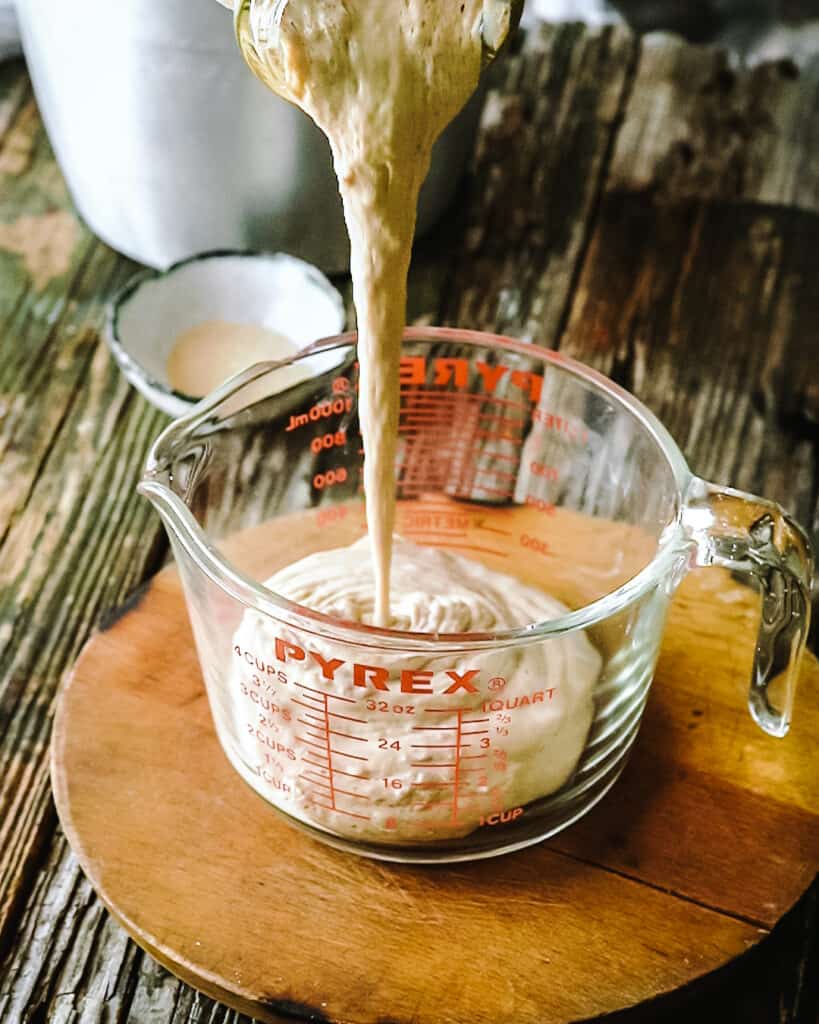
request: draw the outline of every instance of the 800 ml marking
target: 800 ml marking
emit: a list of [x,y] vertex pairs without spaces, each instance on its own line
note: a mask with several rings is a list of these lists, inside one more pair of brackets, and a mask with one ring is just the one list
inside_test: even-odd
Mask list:
[[310,447],[313,453],[317,454],[324,450],[339,446],[346,445],[346,430],[342,429],[335,432],[317,436],[311,440]]

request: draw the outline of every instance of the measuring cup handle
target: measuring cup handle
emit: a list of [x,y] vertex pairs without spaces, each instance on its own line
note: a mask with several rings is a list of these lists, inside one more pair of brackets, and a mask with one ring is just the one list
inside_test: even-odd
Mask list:
[[[694,478],[687,494],[683,520],[695,545],[695,564],[724,566],[744,576],[762,593],[761,618],[755,651],[749,695],[749,707],[754,720],[769,734],[780,737],[788,732],[799,665],[810,622],[810,592],[813,568],[813,555],[810,542],[802,528],[775,503],[759,497]],[[778,707],[773,704],[771,691],[777,683]]]

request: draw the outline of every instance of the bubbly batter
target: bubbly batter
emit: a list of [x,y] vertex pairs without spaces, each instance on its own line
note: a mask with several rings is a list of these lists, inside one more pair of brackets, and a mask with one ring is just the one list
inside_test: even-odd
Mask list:
[[[476,654],[431,657],[362,649],[360,667],[339,661],[345,652],[319,636],[296,636],[263,614],[247,611],[234,637],[235,668],[229,705],[238,746],[227,741],[273,802],[297,818],[358,838],[407,841],[454,837],[473,831],[490,813],[514,810],[561,787],[577,765],[593,716],[592,690],[601,668],[601,657],[584,635],[574,633],[530,644]],[[563,615],[568,609],[544,592],[459,555],[395,539],[393,559],[394,598],[391,627],[427,633],[493,632]],[[358,623],[371,623],[374,600],[373,574],[364,538],[347,547],[316,553],[276,573],[266,584],[276,593],[337,618]],[[334,749],[336,811],[329,810],[326,772],[306,769],[299,752],[308,751],[320,767],[328,740]],[[275,717],[275,753],[254,727],[258,714]],[[253,672],[253,659],[274,661],[277,643],[286,683],[274,674]],[[464,773],[454,798],[450,745],[459,742]],[[328,737],[320,692],[328,695],[333,735]],[[505,739],[494,733],[500,714],[509,720]],[[488,681],[504,680],[503,689],[492,689]]]

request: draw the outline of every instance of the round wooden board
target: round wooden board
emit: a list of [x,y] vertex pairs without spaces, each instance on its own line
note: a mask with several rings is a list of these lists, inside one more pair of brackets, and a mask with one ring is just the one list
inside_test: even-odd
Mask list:
[[169,567],[86,647],[61,694],[52,749],[52,776],[59,816],[78,859],[105,904],[142,947],[192,985],[261,1020],[486,1024],[512,1018],[519,1024],[577,1020],[631,1006],[700,978],[757,944],[811,883],[819,862],[819,667],[806,658],[791,734],[781,742],[763,735],[751,721],[744,701],[757,611],[752,595],[719,570],[698,571],[686,580],[674,603],[651,698],[632,759],[617,786],[586,818],[550,842],[495,860],[437,868],[392,866],[333,851],[290,826],[241,781],[228,764],[216,740],[193,648],[178,575]]

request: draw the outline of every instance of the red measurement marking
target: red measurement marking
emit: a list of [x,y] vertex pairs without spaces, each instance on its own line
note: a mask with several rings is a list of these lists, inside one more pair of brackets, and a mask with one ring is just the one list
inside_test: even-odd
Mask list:
[[411,730],[415,731],[442,730],[448,731],[457,727],[455,726],[413,726]]
[[295,685],[301,689],[317,694],[321,698],[325,700],[332,699],[338,700],[349,703],[356,703],[356,700],[335,694],[325,692],[308,686],[302,683],[296,683]]
[[[346,752],[338,750],[331,748],[330,753],[350,758],[357,760],[366,762],[368,759],[367,757],[356,755]],[[334,771],[337,769],[331,769]]]
[[[448,425],[453,423],[452,418],[443,411],[433,410],[427,411],[403,410],[401,414],[401,422],[405,425],[419,426],[440,425]],[[482,422],[485,430],[487,424],[494,424],[500,429],[513,431],[518,430],[522,432],[528,425],[527,421],[521,419],[502,416],[496,416],[489,413],[480,413],[470,418],[475,422]],[[477,432],[471,436],[478,436]]]
[[[404,499],[409,498],[419,498],[429,491],[430,486],[444,486],[446,481],[437,480],[432,483],[425,478],[417,483],[404,480],[400,482],[401,495]],[[472,496],[469,491],[459,487],[453,494],[467,499]]]
[[[316,730],[318,734],[308,732],[307,734],[310,738],[326,742],[327,729],[321,730]],[[310,728],[316,729],[315,725]]]
[[323,780],[321,782],[312,779],[308,779],[304,776],[302,776],[302,780],[307,782],[310,786],[318,786],[322,788],[327,790],[328,792],[332,792],[332,787]]
[[[327,764],[321,764],[320,762],[309,760],[304,754],[302,757],[302,762],[311,766],[322,769],[322,770],[329,771]],[[337,771],[339,769],[334,769]]]
[[[520,465],[520,458],[516,455],[493,451],[484,446],[473,444],[470,438],[465,438],[461,441],[442,444],[440,435],[428,430],[422,430],[410,438],[409,449],[412,455],[430,452],[448,461],[472,459],[477,457],[510,462],[516,465]],[[402,434],[409,434],[410,430],[401,429]]]
[[337,736],[354,740],[361,742],[368,742],[367,738],[330,729],[328,734],[332,735]]
[[508,499],[512,497],[514,493],[514,488],[512,489],[501,490],[482,483],[478,483],[474,485],[474,490],[492,494],[503,499]]
[[[508,436],[506,431],[491,431],[479,430],[472,425],[464,427],[460,422],[457,426],[460,433],[435,434],[426,421],[411,422],[403,419],[399,424],[399,433],[407,436],[413,445],[423,449],[432,448],[439,452],[456,451],[472,452],[477,451],[483,454],[490,454],[502,459],[520,461],[518,456],[505,452],[493,452],[485,446],[477,443],[478,439],[493,440],[507,440]],[[456,426],[449,421],[439,421],[434,425]]]
[[455,824],[458,820],[458,786],[462,769],[460,763],[461,758],[460,751],[462,730],[462,712],[458,711],[457,715],[456,736],[456,762],[454,772],[452,807],[452,820]]
[[[305,693],[301,695],[307,700],[317,701],[321,701],[321,695],[317,696],[314,696],[309,693]],[[317,707],[316,703],[312,704],[305,704],[301,705],[312,711],[316,711]],[[303,684],[294,684],[303,688]],[[298,698],[293,698],[294,702]]]
[[[296,698],[292,698],[292,702],[304,708],[308,709],[312,711],[316,710],[316,706],[314,705],[307,704],[300,700]],[[309,699],[315,699],[314,697]]]
[[427,411],[421,410],[417,411],[413,410],[402,410],[400,415],[404,423],[413,423],[418,425],[441,424],[446,424],[451,422],[450,410],[445,409]]
[[531,408],[530,404],[526,404],[509,399],[476,393],[462,392],[439,392],[428,390],[420,390],[407,385],[400,388],[402,397],[414,398],[415,402],[430,401],[436,401],[454,405],[465,401],[482,402],[491,405],[503,406],[516,408],[528,413]]
[[[421,479],[426,479],[437,473],[448,476],[455,476],[457,470],[463,469],[466,464],[467,459],[466,455],[450,456],[435,463],[430,467],[427,461],[422,462],[421,458],[422,454],[418,449],[410,453],[413,463],[399,462],[395,468],[395,475],[399,477],[402,472],[405,478],[417,476]],[[475,467],[475,475],[496,476],[506,480],[517,480],[518,473],[508,473],[502,469],[494,469],[487,467]],[[470,456],[470,460],[483,459],[486,453],[476,450]],[[430,458],[424,453],[425,459]]]
[[512,510],[505,508],[492,508],[487,514],[485,506],[454,500],[448,501],[442,498],[438,499],[432,497],[422,498],[411,501],[399,501],[399,510],[414,514],[443,512],[460,515],[473,515],[490,514],[493,518],[507,516],[513,514]]
[[320,783],[324,786],[327,782],[326,777],[318,776],[314,777],[312,773],[304,772],[301,773],[301,777],[308,780],[309,782]]
[[483,440],[501,440],[519,446],[523,446],[523,439],[512,437],[506,434],[490,433],[482,431],[476,431],[472,436],[472,437]]
[[315,743],[313,743],[303,737],[295,736],[295,739],[314,749],[326,752],[326,747]]
[[554,467],[535,460],[530,461],[530,469],[533,474],[543,477],[552,482],[557,481],[559,477],[559,471]]
[[463,724],[469,725],[482,723],[491,721],[489,717],[474,719],[468,720],[464,719]]
[[467,544],[448,543],[444,544],[440,543],[430,543],[425,546],[434,547],[441,547],[454,548],[460,550],[468,550],[491,555],[503,558],[508,558],[508,553],[501,551],[480,546]]
[[456,767],[455,763],[429,763],[425,762],[419,763],[410,762],[410,767],[433,769],[446,768],[452,768]]
[[[462,731],[461,735],[467,736],[468,735],[482,735],[488,733],[490,729],[481,729],[483,730]],[[467,746],[470,744],[466,744]]]
[[[319,715],[314,714],[305,712],[303,717],[313,719],[319,723],[323,723],[324,721],[323,717]],[[296,720],[302,723],[303,719],[300,718]],[[312,724],[311,722],[307,724]]]
[[[458,749],[458,744],[411,744],[411,748],[420,749]],[[468,746],[471,744],[464,744],[464,746]]]
[[549,557],[551,553],[549,543],[539,538],[524,533],[520,537],[519,544],[523,549],[534,551],[543,556]]
[[471,450],[485,458],[511,462],[517,465],[520,461],[518,456],[505,453],[490,451],[484,447],[473,446]]
[[465,530],[455,530],[451,531],[441,530],[431,530],[421,525],[416,526],[404,524],[401,531],[406,534],[422,534],[424,537],[429,536],[454,539],[466,538],[467,534]]
[[[328,778],[330,789],[330,800],[334,810],[336,807],[333,773],[333,769],[329,736],[325,736],[326,752],[329,773]],[[323,711],[325,723],[325,727],[329,729],[329,723],[327,718],[328,704],[328,694],[321,694],[323,701]]]
[[462,759],[464,760],[481,759],[485,759],[489,757],[489,754],[478,754],[474,755],[464,755]]
[[368,821],[370,820],[369,816],[356,813],[340,808],[334,806],[333,810],[340,814],[343,814],[349,817],[361,820]]
[[[442,810],[442,802],[431,801],[421,804],[412,804],[413,811],[422,812],[432,809]],[[449,824],[449,818],[446,819],[442,819],[442,824]]]
[[494,469],[488,469],[478,468],[477,473],[479,475],[493,475],[503,479],[517,480],[517,474]]
[[367,724],[366,720],[360,719],[350,716],[335,712],[328,712],[329,717],[337,718],[355,723],[362,724]]
[[359,799],[366,800],[368,799],[367,795],[346,790],[335,787],[335,793],[338,794],[348,796]]
[[367,775],[363,775],[349,772],[336,767],[332,767],[333,774],[339,775],[343,775],[343,776],[361,780],[369,780],[370,777]]

